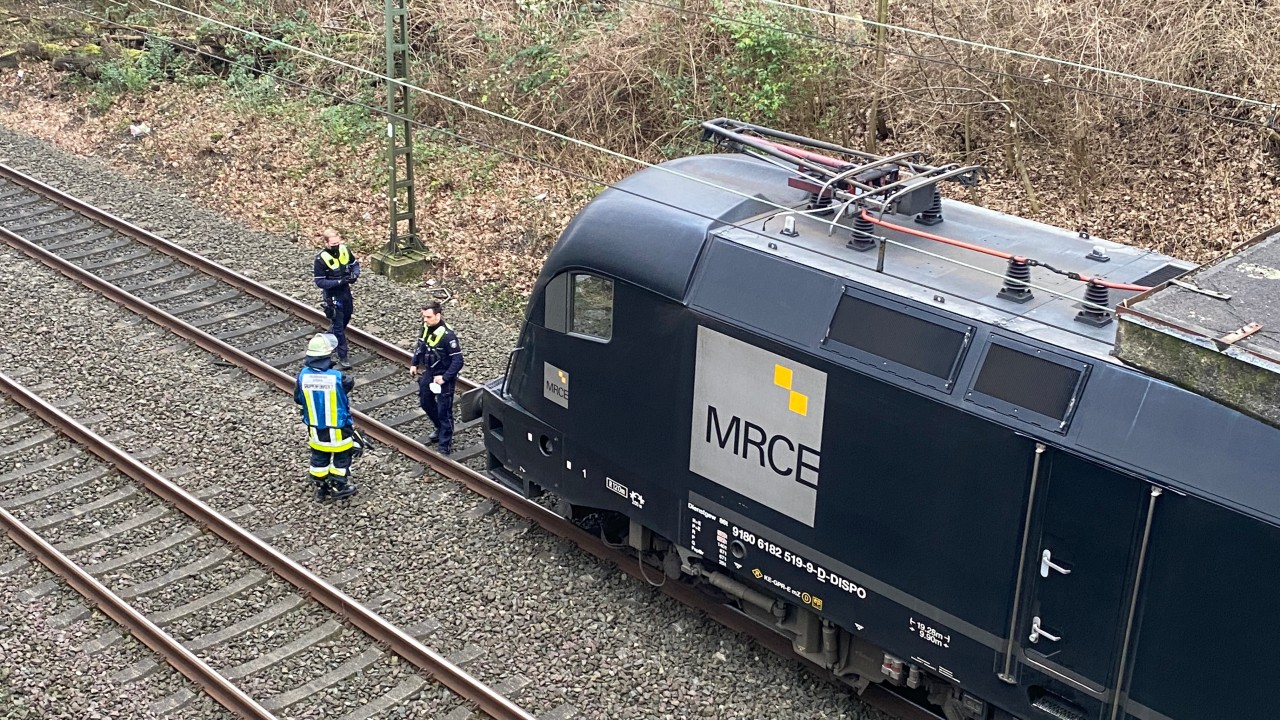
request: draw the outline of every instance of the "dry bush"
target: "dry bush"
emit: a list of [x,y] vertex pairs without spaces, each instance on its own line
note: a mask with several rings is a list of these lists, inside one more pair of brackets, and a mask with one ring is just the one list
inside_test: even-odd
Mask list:
[[[697,121],[730,114],[856,147],[862,143],[873,98],[881,99],[883,151],[926,150],[935,160],[982,163],[995,171],[994,191],[969,197],[1002,209],[1200,260],[1252,234],[1271,217],[1268,197],[1276,188],[1274,160],[1263,152],[1259,125],[1270,120],[1268,108],[1126,78],[898,32],[888,33],[884,74],[877,71],[871,38],[858,21],[768,9],[753,0],[684,0],[685,12],[637,2],[595,15],[566,0],[487,6],[465,2],[428,9],[434,31],[429,82],[437,89],[530,122],[651,161],[694,149]],[[1280,6],[1236,0],[1207,4],[1182,0],[1097,2],[1041,0],[906,0],[892,5],[891,23],[981,43],[1265,101],[1275,100],[1280,47],[1269,38],[1280,19]],[[425,117],[517,144],[543,160],[607,179],[635,167],[436,102]],[[783,84],[781,103],[770,106],[746,41],[776,44],[788,62],[773,73]],[[806,0],[819,8],[853,16],[868,3],[849,0]],[[553,76],[532,84],[535,50],[553,61]],[[787,40],[765,29],[735,29],[732,21],[743,19],[792,31]]]
[[[697,122],[732,115],[852,146],[862,145],[872,102],[879,102],[881,151],[926,150],[934,160],[985,164],[994,170],[996,191],[969,195],[996,207],[1197,257],[1240,239],[1269,218],[1267,191],[1275,190],[1274,159],[1264,152],[1258,124],[1268,122],[1271,109],[1082,69],[898,32],[888,32],[883,73],[877,68],[874,41],[856,16],[874,5],[866,0],[792,0],[849,17],[835,18],[764,6],[755,0],[655,0],[675,7],[613,1],[523,0],[497,4],[471,0],[410,0],[413,82],[431,91],[652,162],[697,150]],[[1280,24],[1280,5],[1261,0],[1145,0],[895,0],[889,22],[967,40],[1271,102],[1276,99],[1280,49],[1271,36]],[[256,29],[276,30],[301,7],[322,33],[293,39],[367,68],[383,69],[381,8],[367,0],[248,0]],[[444,98],[421,94],[414,97],[417,119],[575,171],[610,180],[635,169],[633,165],[464,108]],[[299,62],[297,72],[305,81],[381,102],[381,84],[319,62]],[[1208,227],[1197,242],[1191,232],[1159,235],[1172,221]],[[191,7],[208,14],[221,13],[233,0],[188,0]]]
[[[717,115],[758,111],[764,103],[751,104],[752,69],[731,25],[741,19],[779,26],[789,36],[788,63],[773,74],[785,86],[785,101],[754,119],[786,126],[791,131],[851,142],[864,134],[871,97],[881,96],[889,110],[889,131],[951,156],[975,152],[999,159],[1011,141],[1063,149],[1086,167],[1100,137],[1167,137],[1170,124],[1184,130],[1204,111],[1254,123],[1268,119],[1265,109],[1075,68],[893,32],[887,37],[888,63],[883,77],[875,71],[871,38],[858,22],[763,6],[754,0],[661,0],[679,8],[643,3],[581,3],[576,0],[519,0],[501,5],[473,0],[413,0],[409,2],[414,81],[425,88],[585,140],[655,160],[691,123]],[[1271,30],[1280,22],[1280,6],[1263,0],[1192,1],[902,0],[891,5],[893,23],[999,47],[1006,47],[1242,96],[1269,99],[1275,96],[1280,53]],[[270,33],[302,11],[322,32],[347,39],[335,46],[332,38],[299,36],[291,41],[373,69],[382,69],[382,8],[365,0],[184,0],[191,9]],[[485,125],[490,135],[508,137],[510,132],[441,98],[419,100],[423,121],[463,127]],[[353,82],[352,73],[301,59],[297,64],[308,80],[368,87],[373,81]],[[856,18],[865,0],[795,0]],[[522,131],[520,140],[537,144],[537,135]],[[753,41],[771,40],[759,29]]]
[[[562,0],[532,1],[503,8],[465,3],[432,5],[415,12],[415,26],[430,37],[429,68],[422,71],[424,86],[542,127],[652,161],[693,149],[697,136],[697,122],[714,116],[733,115],[801,130],[844,120],[834,92],[839,74],[859,65],[858,59],[828,49],[821,40],[760,28],[736,37],[732,21],[752,7],[750,1],[686,0],[687,10],[719,15],[719,20],[650,4],[632,3],[617,10]],[[628,166],[529,130],[515,130],[522,148],[539,152],[541,158],[583,171],[610,174]],[[492,136],[512,137],[512,127],[462,110],[445,100],[425,99],[420,117],[429,122],[466,127],[484,126]],[[813,34],[816,22],[779,10],[756,19]],[[797,63],[770,73],[766,62],[769,51]],[[755,42],[758,58],[741,49]]]
[[[900,20],[903,24],[981,43],[1115,69],[1176,84],[1217,89],[1227,94],[1263,98],[1271,97],[1280,53],[1268,37],[1280,16],[1280,10],[1266,6],[1247,13],[1243,2],[1205,4],[1186,0],[1104,3],[1055,3],[1024,0],[943,0],[903,5]],[[1036,60],[903,37],[915,52],[977,68],[991,68],[1042,82],[1015,80],[1017,96],[1029,113],[1039,114],[1045,133],[1069,133],[1096,128],[1097,122],[1141,126],[1148,117],[1152,102],[1194,112],[1208,111],[1242,119],[1261,120],[1264,115],[1230,100],[1212,99],[1193,93]],[[999,77],[936,65],[920,68],[920,74],[998,96],[1011,83]],[[1056,89],[1078,87],[1098,94]]]

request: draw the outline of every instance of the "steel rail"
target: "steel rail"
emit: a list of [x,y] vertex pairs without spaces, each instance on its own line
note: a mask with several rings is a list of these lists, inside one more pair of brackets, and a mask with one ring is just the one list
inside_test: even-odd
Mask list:
[[[317,326],[327,326],[330,322],[323,312],[192,251],[176,243],[158,236],[125,220],[63,192],[13,168],[0,164],[0,177],[63,206],[111,229],[174,258],[248,294]],[[413,353],[353,325],[347,328],[348,337],[357,345],[371,349],[381,357],[407,367]],[[477,386],[475,381],[459,376],[458,384],[463,391]]]
[[[360,411],[352,410],[352,415],[363,432],[433,470],[576,546],[597,559],[613,564],[628,575],[649,583],[635,555],[609,546],[556,513],[526,498],[487,476],[430,449],[406,435]],[[282,390],[293,393],[296,379],[145,301],[1,227],[0,239],[49,267],[95,290],[113,301],[150,320]],[[778,655],[799,661],[820,674],[827,672],[824,668],[795,653],[791,641],[693,587],[679,582],[664,582],[658,589],[679,602],[699,610],[723,626],[748,637]],[[878,687],[870,689],[867,701],[909,720],[932,720],[936,717]],[[249,284],[254,281],[237,275]]]
[[[64,579],[71,587],[151,649],[220,704],[238,716],[250,720],[274,720],[275,716],[138,611],[7,511],[0,507],[0,524],[11,539],[37,558],[39,562]],[[59,431],[73,438],[104,459],[112,462],[108,448],[120,452],[114,446],[5,374],[0,373],[0,390]]]
[[[83,428],[66,432],[174,506],[309,595],[459,695],[476,705],[481,711],[498,720],[533,720],[533,716],[449,661],[314,574],[105,440],[93,440],[92,432]],[[294,379],[255,358],[28,241],[6,229],[0,227],[0,239],[33,258],[165,328],[285,391],[293,392]],[[396,438],[407,444],[414,441],[360,413],[353,413],[370,435],[390,445]]]

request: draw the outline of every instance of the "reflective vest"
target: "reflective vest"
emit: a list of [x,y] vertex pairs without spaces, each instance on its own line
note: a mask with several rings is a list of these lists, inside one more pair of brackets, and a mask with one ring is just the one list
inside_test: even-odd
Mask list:
[[433,329],[424,324],[423,329],[422,339],[426,344],[428,348],[434,350],[444,338],[449,329],[446,323],[442,322]]
[[346,245],[341,243],[338,247],[338,256],[335,258],[331,253],[329,248],[322,250],[319,255],[322,261],[329,270],[334,271],[346,266],[351,262],[352,257]]
[[[342,386],[342,372],[336,369],[322,371],[309,367],[304,367],[298,376],[298,383],[304,402],[304,416],[308,426],[314,429],[337,428],[350,427],[352,422],[346,393]],[[350,445],[349,437],[345,444]]]
[[425,347],[425,352],[423,359],[429,370],[434,372],[438,363],[443,360],[438,348],[449,332],[446,322],[442,322],[433,329],[424,324],[423,327],[422,340]]

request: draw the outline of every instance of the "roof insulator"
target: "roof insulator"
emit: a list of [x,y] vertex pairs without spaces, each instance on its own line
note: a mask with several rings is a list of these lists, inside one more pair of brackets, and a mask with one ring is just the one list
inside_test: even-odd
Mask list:
[[[1074,317],[1075,321],[1085,323],[1097,327],[1102,327],[1112,322],[1112,313],[1087,305]],[[1092,280],[1087,285],[1085,296],[1085,301],[1094,305],[1104,307],[1109,307],[1109,290],[1106,286]]]
[[998,298],[1018,303],[1024,303],[1033,299],[1033,294],[1030,288],[1031,270],[1025,259],[1017,257],[1013,257],[1009,259],[1003,286],[998,293]]
[[933,189],[933,196],[930,206],[914,218],[916,223],[928,226],[936,225],[943,221],[940,189],[935,185]]
[[873,223],[865,218],[859,213],[854,220],[851,233],[852,235],[851,239],[847,242],[846,247],[860,252],[866,251],[876,247],[875,235],[874,234],[875,227]]

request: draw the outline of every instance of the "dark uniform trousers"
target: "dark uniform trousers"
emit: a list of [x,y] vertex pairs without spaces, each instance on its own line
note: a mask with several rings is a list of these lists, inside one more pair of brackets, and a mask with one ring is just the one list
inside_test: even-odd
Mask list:
[[441,386],[441,391],[438,395],[431,392],[430,385],[433,381],[433,376],[428,371],[418,377],[418,391],[419,403],[437,430],[439,447],[443,449],[451,449],[454,429],[453,407],[456,381],[448,381]]
[[360,264],[344,243],[333,248],[327,247],[321,250],[314,260],[314,278],[316,286],[322,290],[324,313],[331,320],[330,333],[336,337],[338,344],[336,349],[338,357],[345,362],[349,356],[346,329],[352,318],[354,306],[351,284],[356,282],[360,275]]
[[349,357],[349,348],[346,333],[346,327],[350,323],[353,313],[353,296],[346,286],[335,292],[325,291],[323,296],[325,316],[330,319],[331,323],[329,332],[335,336],[338,342],[336,350],[338,357],[345,360]]

